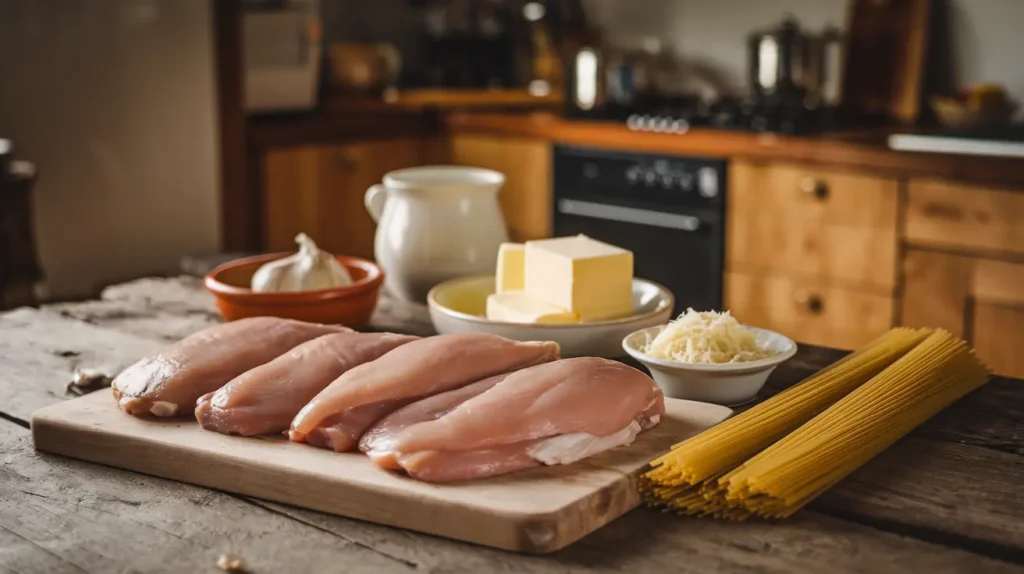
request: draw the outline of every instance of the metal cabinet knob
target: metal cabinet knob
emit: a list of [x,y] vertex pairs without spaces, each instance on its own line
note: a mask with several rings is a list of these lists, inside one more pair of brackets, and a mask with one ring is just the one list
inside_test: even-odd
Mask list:
[[829,196],[829,191],[827,183],[824,181],[809,176],[802,179],[800,187],[802,192],[819,200],[826,200]]
[[794,294],[794,301],[799,305],[803,307],[812,314],[820,314],[823,310],[824,304],[822,299],[820,296],[801,289]]

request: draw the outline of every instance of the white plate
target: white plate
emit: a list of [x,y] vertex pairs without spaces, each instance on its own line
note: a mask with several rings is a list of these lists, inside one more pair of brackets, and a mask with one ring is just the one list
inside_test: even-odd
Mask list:
[[671,293],[661,285],[641,279],[633,279],[634,315],[628,318],[590,323],[562,324],[529,324],[488,320],[485,315],[487,296],[495,292],[495,278],[489,275],[455,279],[439,284],[430,291],[427,298],[430,315],[435,328],[440,333],[489,333],[520,341],[548,340],[560,343],[562,357],[593,356],[611,358],[623,356],[622,338],[638,329],[666,323],[674,308],[674,299]]

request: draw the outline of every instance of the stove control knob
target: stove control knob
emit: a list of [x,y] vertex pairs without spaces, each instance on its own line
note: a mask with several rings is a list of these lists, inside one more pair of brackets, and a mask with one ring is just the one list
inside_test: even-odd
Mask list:
[[698,186],[701,196],[707,198],[713,198],[719,194],[719,180],[717,171],[710,167],[703,167],[698,172]]
[[640,182],[642,175],[640,167],[636,165],[634,165],[626,169],[625,174],[626,179],[628,183],[634,185]]
[[670,174],[665,174],[661,175],[661,187],[667,190],[672,188],[675,182],[675,178]]
[[681,190],[685,192],[689,192],[693,191],[693,177],[690,173],[684,172],[680,172],[678,178],[678,185]]
[[638,131],[642,129],[642,120],[640,116],[636,114],[632,114],[627,117],[626,124],[627,128],[632,131]]
[[646,186],[651,187],[656,184],[658,179],[658,175],[652,170],[648,170],[643,173],[643,179]]
[[680,118],[672,121],[670,127],[670,132],[677,134],[685,134],[689,129],[689,123],[684,119]]

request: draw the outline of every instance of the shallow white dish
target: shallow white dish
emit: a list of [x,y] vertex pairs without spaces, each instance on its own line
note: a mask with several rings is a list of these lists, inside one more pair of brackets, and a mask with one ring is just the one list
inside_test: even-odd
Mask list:
[[488,320],[486,316],[486,297],[495,291],[495,281],[492,275],[449,280],[436,286],[429,292],[427,299],[430,315],[435,328],[440,334],[459,333],[489,333],[520,341],[548,340],[560,343],[562,357],[593,356],[611,358],[624,356],[621,340],[628,334],[638,329],[666,323],[673,310],[674,299],[671,293],[661,285],[641,279],[633,279],[634,316],[628,318],[590,323],[562,324],[529,324]]
[[772,372],[778,365],[792,357],[797,351],[797,343],[778,333],[754,327],[746,327],[755,333],[757,343],[760,348],[776,352],[773,356],[755,361],[717,364],[689,363],[659,359],[647,356],[642,351],[647,342],[659,334],[664,325],[637,330],[622,340],[622,348],[632,357],[646,366],[667,397],[708,402],[728,406],[735,406],[752,400],[764,385]]

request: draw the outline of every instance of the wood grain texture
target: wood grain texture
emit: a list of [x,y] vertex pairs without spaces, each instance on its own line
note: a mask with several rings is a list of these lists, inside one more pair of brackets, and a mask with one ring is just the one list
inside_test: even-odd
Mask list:
[[845,349],[855,349],[865,344],[889,329],[893,323],[895,303],[893,297],[837,287],[816,278],[777,273],[765,274],[730,269],[725,275],[725,305],[737,319],[745,323],[781,332],[800,342]]
[[903,325],[941,327],[970,341],[981,359],[998,373],[1018,377],[1024,376],[1024,357],[1020,352],[1024,340],[1024,264],[976,257],[915,249],[907,249],[904,259],[904,283],[900,321]]
[[972,342],[979,357],[995,371],[1008,376],[1024,377],[1024,307],[1008,307],[975,301],[971,323]]
[[[1024,384],[1018,379],[997,378],[937,416],[821,498],[819,502],[787,521],[737,523],[676,517],[644,509],[636,509],[566,549],[545,557],[523,556],[274,503],[230,495],[147,476],[33,452],[26,429],[0,419],[0,572],[78,571],[64,561],[94,554],[96,562],[82,562],[87,571],[214,571],[212,565],[222,550],[245,556],[253,572],[319,571],[374,572],[511,572],[538,573],[619,572],[642,573],[732,571],[799,572],[1017,572],[1024,560],[1015,522],[998,526],[1008,513],[1019,515],[1020,471],[1012,464],[1024,455]],[[184,313],[205,308],[207,296],[194,278],[140,280],[105,290],[103,300],[131,302],[124,314],[76,312],[99,329],[115,323],[141,329],[158,341],[170,335],[179,325],[161,335],[160,321],[147,322],[135,313]],[[760,398],[768,397],[845,355],[840,351],[801,344],[798,354],[775,370]],[[18,353],[0,355],[0,362],[30,365],[66,347],[64,328],[51,328],[48,337]],[[63,379],[72,371],[69,357],[63,366],[41,374],[32,388],[38,404],[54,404],[65,399],[48,379]],[[395,303],[385,319],[399,325],[402,316],[418,317],[418,311]],[[59,512],[39,508],[39,497],[23,491],[49,496]],[[0,398],[20,382],[0,375]],[[95,354],[96,362],[116,362],[117,358]],[[21,442],[4,442],[7,437],[21,435]],[[30,530],[20,522],[39,525]],[[178,542],[166,532],[186,539]]]
[[406,563],[337,536],[315,529],[241,498],[195,486],[35,452],[26,430],[23,437],[0,439],[0,572],[216,572],[216,562],[221,553],[236,553],[245,559],[250,572],[337,571],[368,573],[413,571]]
[[563,94],[557,91],[543,96],[536,96],[523,89],[506,88],[502,89],[483,89],[419,88],[398,91],[387,99],[355,96],[337,96],[327,98],[323,103],[323,108],[335,112],[351,113],[356,112],[379,112],[393,109],[424,110],[480,109],[522,108],[529,109],[557,109],[563,104]]
[[385,173],[397,169],[420,165],[424,144],[414,138],[327,146],[310,146],[277,150],[267,153],[264,166],[265,215],[267,250],[272,251],[296,251],[294,237],[301,232],[307,233],[324,249],[333,253],[373,259],[376,225],[364,207],[364,194],[369,187],[380,182]]
[[550,143],[541,140],[510,137],[499,137],[468,135],[453,135],[450,140],[451,163],[493,169],[506,175],[506,181],[499,193],[499,201],[510,237],[514,242],[550,237],[552,233],[552,207],[553,203],[552,176],[552,151]]
[[244,72],[242,26],[243,9],[240,0],[224,0],[209,4],[212,16],[218,127],[218,140],[220,156],[220,181],[221,247],[227,251],[253,248],[258,240],[253,233],[259,226],[253,217],[258,214],[252,207],[246,192],[246,120],[244,106]]
[[1011,306],[1024,306],[1024,262],[1016,262],[988,259],[976,259],[972,279],[971,292],[977,301],[994,304],[1003,304]]
[[844,53],[843,80],[843,106],[865,113],[879,113],[908,124],[916,123],[921,107],[930,27],[931,0],[896,0],[881,2],[870,0],[854,0],[849,3],[847,38]]
[[933,179],[912,179],[908,184],[905,237],[911,245],[946,247],[957,249],[979,249],[1024,257],[1024,226],[1019,225],[1024,218],[1024,195],[1008,190]]
[[[1017,480],[1024,472],[1024,457],[955,443],[937,443],[915,437],[902,440],[856,471],[842,483],[842,487],[829,490],[813,503],[813,509],[872,522],[900,523],[905,532],[920,528],[919,536],[933,537],[938,541],[953,537],[989,544],[995,552],[1002,552],[1010,556],[1024,556],[1019,549],[1024,547],[1024,523],[1012,517],[1024,515],[1024,482]],[[917,486],[911,489],[886,487],[897,483]],[[972,488],[964,490],[958,485],[973,484]]]
[[0,571],[33,572],[120,571],[163,572],[213,572],[217,556],[226,551],[245,557],[250,572],[336,571],[384,574],[418,572],[466,573],[499,572],[535,574],[705,572],[712,571],[829,571],[970,573],[980,571],[998,573],[1019,571],[1015,565],[807,511],[783,523],[735,523],[683,518],[639,508],[566,549],[547,556],[520,555],[226,493],[33,451],[26,430],[19,440],[0,439],[0,542]]
[[275,438],[246,439],[205,431],[192,421],[147,421],[124,415],[105,391],[37,410],[32,417],[33,443],[40,450],[255,497],[506,549],[532,553],[548,553],[561,549],[639,505],[636,473],[670,446],[717,424],[732,414],[728,408],[696,402],[666,399],[666,412],[658,426],[640,435],[630,447],[611,450],[572,465],[546,466],[480,481],[435,486],[379,469],[361,453],[337,453]]
[[897,284],[897,234],[898,182],[893,179],[792,164],[735,161],[730,164],[726,257],[728,265],[813,276],[843,286],[890,295]]
[[85,367],[116,373],[145,355],[155,352],[166,345],[166,341],[146,339],[74,320],[52,312],[24,308],[0,315],[0,355],[18,360],[0,361],[0,378],[5,382],[0,397],[0,412],[27,421],[35,410],[55,402],[62,402],[66,395],[66,388],[76,368]]

